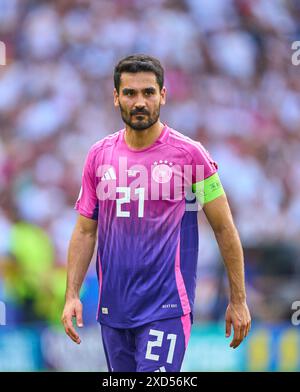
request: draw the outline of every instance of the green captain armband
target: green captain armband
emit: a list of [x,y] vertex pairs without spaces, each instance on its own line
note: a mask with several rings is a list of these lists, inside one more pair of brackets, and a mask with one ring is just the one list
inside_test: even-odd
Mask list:
[[225,194],[224,190],[221,183],[218,173],[216,173],[211,176],[199,182],[192,184],[192,190],[196,195],[197,200],[199,201],[201,205],[205,204],[217,198],[223,194]]

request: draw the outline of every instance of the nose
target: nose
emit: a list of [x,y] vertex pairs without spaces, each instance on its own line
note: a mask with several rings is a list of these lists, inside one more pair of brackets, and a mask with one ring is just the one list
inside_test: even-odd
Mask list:
[[146,105],[145,102],[144,98],[142,94],[138,94],[137,99],[134,106],[134,109],[138,110],[140,109],[144,109]]
[[144,112],[145,110],[145,105],[135,105],[134,108],[134,112]]

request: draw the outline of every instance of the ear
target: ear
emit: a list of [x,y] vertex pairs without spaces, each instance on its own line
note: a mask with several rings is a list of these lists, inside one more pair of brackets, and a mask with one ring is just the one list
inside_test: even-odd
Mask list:
[[114,99],[114,106],[117,107],[119,106],[119,96],[117,91],[115,87],[113,91]]
[[165,105],[166,101],[166,97],[167,93],[166,87],[164,86],[161,91],[160,96],[161,94],[160,103],[161,105]]

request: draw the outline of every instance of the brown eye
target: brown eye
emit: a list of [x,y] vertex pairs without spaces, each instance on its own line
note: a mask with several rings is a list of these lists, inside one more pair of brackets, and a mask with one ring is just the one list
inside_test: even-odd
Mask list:
[[134,95],[134,92],[129,90],[126,90],[122,93],[126,96],[130,96],[129,97]]

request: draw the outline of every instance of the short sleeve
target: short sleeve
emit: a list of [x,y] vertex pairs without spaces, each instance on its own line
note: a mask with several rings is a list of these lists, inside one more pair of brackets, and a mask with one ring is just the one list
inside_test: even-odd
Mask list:
[[82,215],[88,218],[96,220],[98,219],[98,201],[96,191],[96,177],[95,170],[93,170],[93,150],[90,150],[85,161],[82,175],[82,179],[80,192],[74,208]]
[[192,186],[192,190],[196,195],[197,199],[202,205],[206,203],[215,199],[225,193],[221,183],[218,173],[218,165],[212,158],[207,150],[203,147],[201,143],[195,141],[192,152],[193,158],[192,180],[193,178]]
[[212,158],[207,150],[203,146],[200,142],[194,142],[193,149],[192,147],[191,152],[193,159],[193,184],[203,180],[211,176],[216,173],[218,169],[218,165]]

